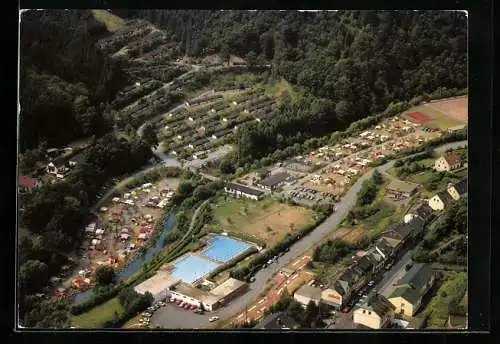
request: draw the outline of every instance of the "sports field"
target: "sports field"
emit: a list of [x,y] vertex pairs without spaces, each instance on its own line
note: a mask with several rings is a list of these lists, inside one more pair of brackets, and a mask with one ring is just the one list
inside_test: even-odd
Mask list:
[[445,114],[459,121],[464,122],[468,122],[468,97],[464,95],[464,97],[445,99],[424,104],[428,107],[432,108]]
[[467,103],[468,105],[467,97],[459,97],[461,98],[446,99],[430,102],[410,109],[404,113],[404,117],[413,122],[419,122],[430,128],[445,130],[449,128],[462,125],[467,123]]
[[215,216],[220,227],[223,230],[235,232],[241,232],[258,238],[265,241],[267,245],[272,246],[287,234],[301,228],[303,226],[312,222],[313,211],[302,207],[282,204],[270,198],[267,198],[261,201],[253,201],[245,199],[238,199],[227,197],[227,199],[220,199],[215,210]]

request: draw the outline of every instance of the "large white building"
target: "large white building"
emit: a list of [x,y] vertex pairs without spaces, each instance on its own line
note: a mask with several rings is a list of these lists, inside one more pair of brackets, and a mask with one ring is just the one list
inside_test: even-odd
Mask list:
[[150,278],[136,286],[134,289],[138,294],[144,294],[149,291],[153,296],[155,302],[162,300],[170,296],[170,289],[177,284],[179,280],[172,277],[168,272],[164,271],[160,271]]
[[227,183],[225,187],[224,188],[225,192],[235,196],[239,198],[239,197],[243,197],[252,199],[257,200],[261,199],[265,194],[263,191],[248,187],[248,186],[243,185],[235,183]]

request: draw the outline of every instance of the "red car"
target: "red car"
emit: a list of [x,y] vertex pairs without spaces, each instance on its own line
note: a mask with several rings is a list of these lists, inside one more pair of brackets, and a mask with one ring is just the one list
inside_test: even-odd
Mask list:
[[348,313],[349,312],[351,308],[348,306],[347,306],[342,309],[342,313]]

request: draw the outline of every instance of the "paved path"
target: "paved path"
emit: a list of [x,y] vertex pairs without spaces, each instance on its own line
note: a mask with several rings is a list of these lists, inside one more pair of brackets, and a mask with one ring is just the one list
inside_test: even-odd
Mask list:
[[[209,326],[208,317],[216,315],[222,319],[232,317],[239,312],[243,311],[247,305],[257,298],[260,293],[264,290],[267,280],[274,275],[284,266],[288,264],[306,251],[310,249],[319,242],[329,233],[338,226],[356,202],[357,196],[363,182],[371,177],[373,170],[372,169],[359,178],[341,199],[336,208],[337,210],[305,237],[291,246],[289,252],[287,252],[275,263],[259,271],[254,275],[255,281],[250,284],[249,292],[234,300],[228,305],[216,311],[208,313],[204,316],[200,316],[191,312],[185,312],[183,315],[184,322],[177,324],[181,327],[172,327],[172,317],[168,311],[170,307],[159,310],[152,321],[152,325],[159,325],[164,328],[205,328]],[[462,141],[443,145],[435,149],[436,152],[443,152],[450,148],[458,148],[456,147],[467,145],[467,141]],[[376,168],[380,171],[384,172],[393,166],[395,159]]]

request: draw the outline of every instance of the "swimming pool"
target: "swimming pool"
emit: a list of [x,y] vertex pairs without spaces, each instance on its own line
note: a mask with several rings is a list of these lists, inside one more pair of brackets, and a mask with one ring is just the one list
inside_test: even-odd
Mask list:
[[216,235],[209,239],[209,246],[201,252],[202,255],[216,261],[224,263],[241,254],[251,247],[252,245],[229,237]]
[[180,279],[187,283],[192,283],[204,276],[219,266],[220,264],[216,263],[204,258],[189,254],[187,254],[174,263],[175,268],[171,271],[171,275],[176,279]]

